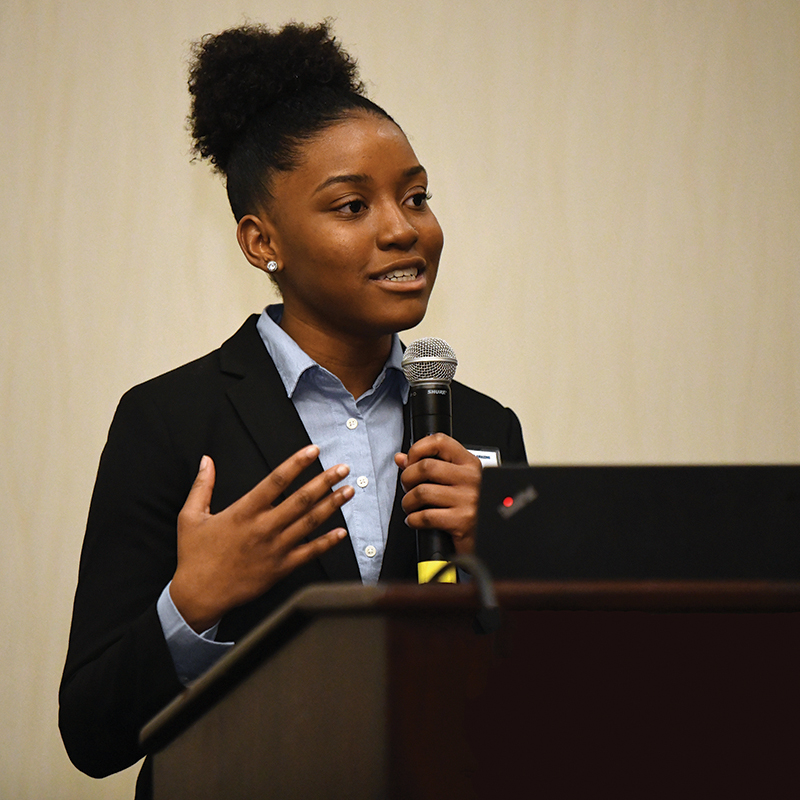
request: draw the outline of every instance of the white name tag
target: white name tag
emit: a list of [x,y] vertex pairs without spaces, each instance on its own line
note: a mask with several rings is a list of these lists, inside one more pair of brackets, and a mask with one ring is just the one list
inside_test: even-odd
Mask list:
[[479,458],[483,467],[498,467],[501,463],[501,458],[499,448],[479,448],[465,447],[469,452],[478,458]]

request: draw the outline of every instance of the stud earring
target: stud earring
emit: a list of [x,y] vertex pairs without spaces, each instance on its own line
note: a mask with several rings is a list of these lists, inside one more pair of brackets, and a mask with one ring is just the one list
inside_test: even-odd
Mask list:
[[266,264],[266,271],[271,274],[277,272],[279,268],[278,262],[271,260]]

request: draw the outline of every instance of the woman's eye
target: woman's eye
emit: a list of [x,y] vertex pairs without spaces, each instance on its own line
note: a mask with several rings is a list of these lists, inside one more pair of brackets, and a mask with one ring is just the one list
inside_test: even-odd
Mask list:
[[410,197],[409,199],[412,205],[416,208],[423,208],[431,198],[430,193],[426,192],[418,192]]
[[366,208],[366,204],[361,199],[350,201],[339,207],[338,210],[350,214],[358,214]]

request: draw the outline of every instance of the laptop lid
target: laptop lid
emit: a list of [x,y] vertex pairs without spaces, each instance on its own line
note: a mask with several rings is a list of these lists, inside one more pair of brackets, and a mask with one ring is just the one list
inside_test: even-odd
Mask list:
[[800,465],[727,465],[719,466],[555,466],[484,468],[479,510],[476,555],[484,561],[495,579],[800,579]]

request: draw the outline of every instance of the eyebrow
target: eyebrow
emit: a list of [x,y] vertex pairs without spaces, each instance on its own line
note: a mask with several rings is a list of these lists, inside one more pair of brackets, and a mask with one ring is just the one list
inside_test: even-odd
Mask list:
[[[366,184],[371,182],[371,177],[366,174],[352,173],[354,174],[344,174],[331,176],[324,181],[314,190],[314,195],[332,185],[343,184]],[[427,174],[425,168],[421,165],[417,165],[404,171],[402,176],[405,178],[411,177],[423,173]]]

